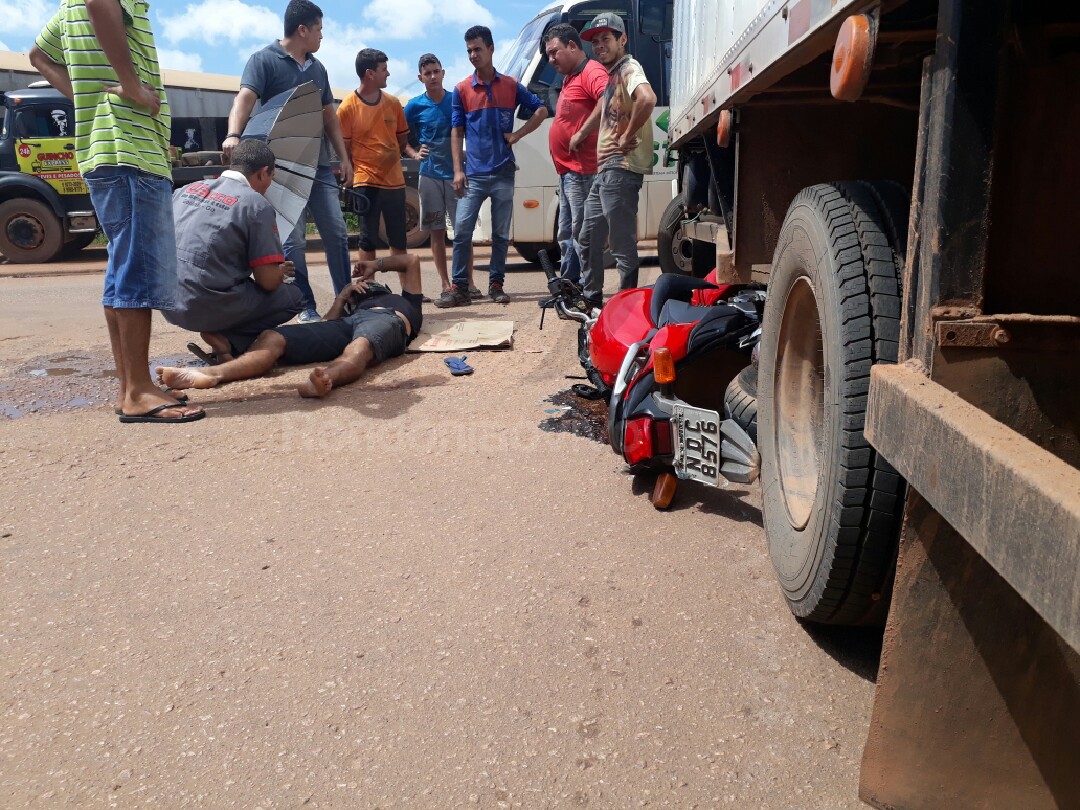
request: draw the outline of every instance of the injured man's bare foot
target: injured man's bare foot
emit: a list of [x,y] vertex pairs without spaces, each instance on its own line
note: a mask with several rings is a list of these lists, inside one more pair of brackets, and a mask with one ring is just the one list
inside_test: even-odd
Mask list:
[[200,336],[210,347],[212,353],[216,356],[218,363],[227,362],[234,359],[231,353],[232,348],[229,342],[222,334],[214,332],[201,332]]
[[333,387],[333,381],[326,369],[323,367],[317,367],[310,373],[308,381],[297,386],[298,393],[303,397],[314,398],[321,398],[327,396],[331,391]]
[[155,369],[159,380],[172,389],[207,389],[217,386],[220,382],[219,378],[196,368],[181,368],[160,366]]

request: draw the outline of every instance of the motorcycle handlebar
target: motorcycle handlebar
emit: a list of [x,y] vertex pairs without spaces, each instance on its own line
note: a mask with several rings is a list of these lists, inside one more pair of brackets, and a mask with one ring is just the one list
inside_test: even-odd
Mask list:
[[540,264],[549,282],[554,280],[557,275],[554,266],[549,257],[546,249],[541,249],[538,253]]

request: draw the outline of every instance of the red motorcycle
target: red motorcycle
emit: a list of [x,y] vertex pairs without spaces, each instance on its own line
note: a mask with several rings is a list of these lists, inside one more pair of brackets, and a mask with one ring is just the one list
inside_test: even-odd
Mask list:
[[687,276],[663,274],[653,286],[620,291],[600,309],[590,308],[579,285],[557,274],[544,250],[539,254],[551,296],[540,303],[545,310],[552,307],[560,318],[579,322],[578,357],[592,386],[575,386],[575,393],[592,398],[609,397],[608,426],[609,444],[629,465],[631,472],[660,471],[651,499],[657,509],[670,506],[680,479],[696,480],[714,487],[753,482],[758,476],[760,461],[754,440],[737,420],[722,417],[727,386],[747,367],[759,337],[765,290],[758,285],[723,285]]

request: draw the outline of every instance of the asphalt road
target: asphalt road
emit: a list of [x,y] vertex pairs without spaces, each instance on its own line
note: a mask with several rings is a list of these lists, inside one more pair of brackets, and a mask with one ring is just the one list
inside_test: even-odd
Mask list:
[[[304,369],[194,394],[210,416],[190,425],[119,425],[109,409],[114,380],[100,308],[100,261],[91,256],[67,276],[56,265],[25,278],[27,267],[0,267],[0,807],[632,807],[857,808],[858,764],[868,725],[879,642],[872,633],[811,630],[792,619],[771,576],[756,487],[720,491],[684,484],[670,513],[656,513],[647,500],[651,482],[633,480],[606,446],[568,433],[541,431],[537,424],[562,413],[546,399],[570,386],[576,368],[574,326],[551,318],[537,331],[542,275],[517,262],[506,283],[514,302],[425,315],[432,322],[461,317],[511,319],[517,324],[513,351],[468,353],[476,374],[453,379],[437,355],[407,354],[323,401],[301,400],[293,390]],[[156,318],[153,357],[182,360],[188,335]],[[322,304],[329,303],[325,268],[312,265]]]

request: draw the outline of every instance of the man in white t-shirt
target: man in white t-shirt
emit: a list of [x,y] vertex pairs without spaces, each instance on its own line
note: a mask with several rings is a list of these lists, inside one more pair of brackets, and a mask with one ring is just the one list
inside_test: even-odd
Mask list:
[[608,85],[603,97],[597,151],[598,173],[586,199],[580,240],[582,255],[582,281],[586,299],[594,306],[602,305],[604,276],[603,257],[605,243],[609,242],[620,276],[620,289],[637,287],[639,263],[636,226],[639,195],[644,175],[652,172],[653,152],[652,113],[657,100],[641,65],[626,52],[627,39],[624,21],[615,12],[605,12],[596,16],[581,34],[581,38],[591,42],[594,56],[609,72]]

